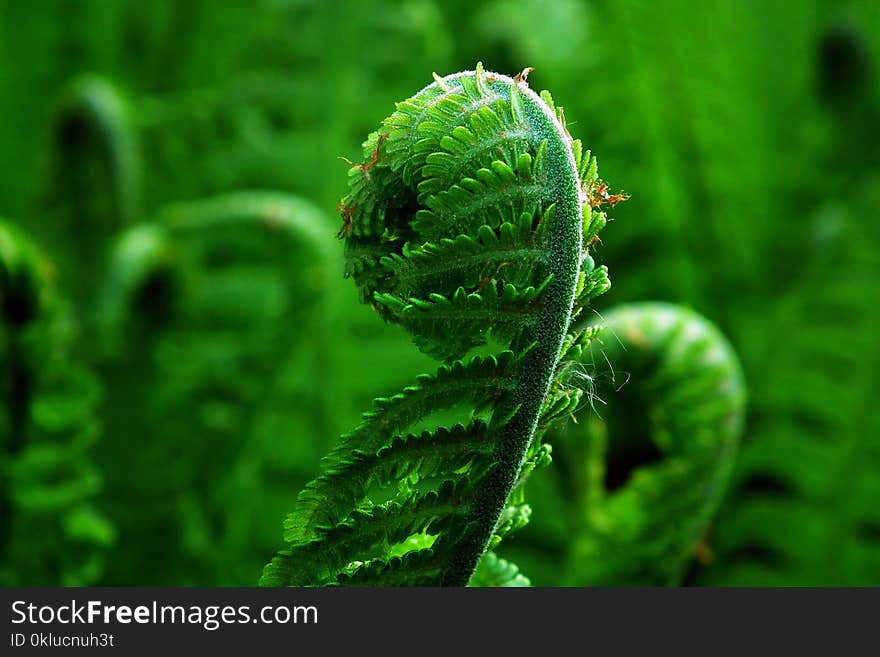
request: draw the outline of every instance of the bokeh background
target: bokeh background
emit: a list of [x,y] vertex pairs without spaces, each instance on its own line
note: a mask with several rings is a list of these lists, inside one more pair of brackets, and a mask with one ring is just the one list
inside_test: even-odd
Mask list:
[[[880,306],[878,302],[880,177],[880,3],[819,0],[788,2],[537,0],[287,0],[215,1],[6,0],[0,4],[0,215],[4,222],[0,251],[30,241],[43,255],[29,255],[37,272],[22,302],[20,279],[4,270],[0,434],[0,584],[251,585],[280,544],[282,518],[339,434],[354,426],[373,397],[395,392],[434,366],[397,327],[382,324],[343,277],[336,205],[346,189],[347,158],[359,160],[362,139],[401,101],[441,74],[483,65],[510,75],[532,65],[531,86],[548,89],[565,109],[569,127],[598,157],[601,177],[632,198],[614,209],[597,255],[609,267],[614,287],[595,304],[598,312],[621,302],[652,299],[681,303],[702,313],[725,333],[741,359],[750,394],[745,434],[722,505],[679,583],[693,585],[880,585]],[[501,548],[538,585],[640,583],[638,576],[618,583],[571,562],[563,465],[535,474],[532,523]]]

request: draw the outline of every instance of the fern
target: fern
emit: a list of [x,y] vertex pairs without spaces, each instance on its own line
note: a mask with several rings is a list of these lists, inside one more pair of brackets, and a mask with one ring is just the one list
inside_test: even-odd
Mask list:
[[743,427],[745,391],[740,365],[730,345],[718,330],[694,312],[666,303],[637,303],[616,307],[604,315],[605,327],[600,340],[566,373],[571,384],[587,387],[594,399],[575,415],[579,423],[566,425],[558,439],[563,462],[575,487],[567,511],[574,524],[568,530],[569,556],[565,578],[570,585],[680,584],[694,556],[706,558],[709,550],[701,543],[726,487]]
[[101,486],[101,478],[88,453],[98,436],[97,406],[100,389],[91,373],[73,360],[70,348],[72,336],[70,320],[52,281],[53,267],[25,237],[0,221],[0,354],[3,360],[0,375],[0,449],[3,455],[0,468],[0,582],[4,585],[84,585],[94,582],[101,574],[102,552],[113,541],[114,530],[91,503]]
[[55,103],[50,130],[48,183],[42,213],[51,222],[45,226],[46,240],[59,255],[59,266],[65,271],[76,272],[67,287],[77,303],[75,309],[83,323],[89,324],[91,310],[88,306],[103,274],[108,247],[113,237],[125,226],[139,219],[142,213],[141,157],[134,120],[126,98],[116,85],[101,76],[85,75],[70,81]]
[[[876,502],[880,484],[880,421],[875,409],[878,389],[876,373],[880,358],[875,329],[880,318],[874,299],[880,263],[876,252],[877,224],[861,221],[877,207],[877,195],[866,186],[852,194],[836,216],[824,208],[818,215],[815,244],[794,288],[778,297],[763,321],[764,339],[750,341],[748,355],[761,366],[754,385],[753,419],[731,480],[732,495],[722,508],[712,545],[717,559],[699,572],[696,581],[703,585],[742,585],[756,582],[781,586],[880,586],[880,507]],[[839,235],[826,233],[831,222],[839,222]],[[775,336],[786,336],[783,349]]]
[[[134,226],[118,237],[98,303],[103,350],[100,370],[107,383],[105,418],[108,437],[101,452],[102,465],[108,474],[109,510],[124,537],[126,558],[112,563],[106,578],[114,584],[216,581],[230,584],[253,576],[274,543],[274,531],[290,481],[305,482],[325,447],[320,441],[303,438],[293,451],[279,444],[277,434],[292,423],[320,435],[331,412],[331,399],[318,383],[331,375],[328,279],[332,239],[320,230],[325,218],[311,203],[280,192],[245,191],[165,207],[156,213],[155,221]],[[155,534],[174,536],[160,556],[144,548]],[[134,499],[153,499],[153,505],[134,517],[129,512]],[[297,327],[298,348],[290,348],[290,327]]]
[[[180,98],[139,99],[129,105],[122,91],[109,80],[90,74],[68,84],[56,105],[51,129],[48,204],[52,222],[46,231],[56,247],[61,271],[69,272],[78,320],[99,338],[78,344],[107,381],[107,399],[103,409],[108,438],[98,456],[107,478],[107,509],[125,540],[128,563],[114,554],[107,566],[106,581],[117,584],[215,581],[225,583],[253,579],[284,509],[279,501],[289,481],[303,483],[326,445],[311,440],[296,449],[278,446],[273,436],[290,424],[301,424],[320,436],[334,426],[329,396],[315,382],[329,376],[337,356],[325,347],[332,321],[326,274],[337,258],[320,228],[326,218],[309,203],[292,195],[267,191],[237,191],[144,213],[144,208],[173,187],[161,178],[166,167],[179,179],[175,189],[189,192],[187,173],[206,167],[180,168],[180,148],[174,165],[164,162],[154,153],[202,128],[217,129],[229,113],[242,111],[242,100],[228,109],[225,95],[211,98],[211,105],[181,103],[185,111],[198,105],[197,118],[211,126],[181,125],[173,111]],[[157,533],[179,537],[160,563],[146,546]],[[134,519],[125,505],[145,497],[156,503]],[[299,327],[302,348],[290,350],[286,338],[290,327]],[[155,474],[162,467],[167,481],[159,482]]]
[[531,585],[530,579],[521,574],[516,565],[496,555],[492,552],[487,552],[482,558],[478,567],[470,581],[470,586],[487,587],[527,587]]
[[[531,469],[549,461],[549,447],[541,444],[540,433],[577,397],[554,381],[560,365],[585,346],[569,325],[580,309],[609,286],[605,267],[596,267],[587,250],[606,219],[587,202],[596,181],[596,161],[568,133],[563,112],[545,91],[539,96],[527,87],[524,73],[513,78],[486,72],[479,64],[475,70],[443,77],[402,103],[364,143],[364,160],[349,170],[349,193],[340,203],[347,275],[354,279],[362,298],[385,319],[405,327],[421,350],[444,361],[440,368],[393,397],[380,399],[324,461],[322,474],[305,488],[285,524],[285,547],[263,571],[263,585],[467,585],[486,551],[528,520],[522,485]],[[458,414],[461,422],[445,427],[443,415]],[[495,561],[483,569],[499,570]]]
[[[84,206],[78,208],[79,219],[86,219],[87,211],[111,218],[111,229],[138,219],[141,212],[141,158],[132,115],[128,102],[121,91],[110,81],[98,75],[85,75],[71,82],[59,99],[54,118],[53,133],[54,154],[52,179],[55,184],[68,186],[58,196],[74,203],[107,203],[107,210]],[[95,193],[100,189],[106,193]],[[77,165],[71,170],[71,164]]]

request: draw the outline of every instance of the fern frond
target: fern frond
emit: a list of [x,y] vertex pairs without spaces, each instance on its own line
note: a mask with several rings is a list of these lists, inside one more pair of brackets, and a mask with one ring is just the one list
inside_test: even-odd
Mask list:
[[[356,564],[352,567],[351,572],[340,574],[336,582],[340,586],[375,586],[391,587],[424,586],[426,582],[438,581],[442,575],[445,563],[444,557],[432,549],[428,548],[393,557],[388,560],[379,559]],[[261,581],[265,585],[286,586],[286,578],[279,578],[274,581]]]
[[[343,519],[350,509],[343,504],[339,509],[327,504],[334,495],[333,489],[346,487],[345,467],[361,454],[375,454],[393,444],[394,436],[438,411],[453,408],[466,402],[476,413],[490,407],[513,388],[505,374],[516,364],[513,352],[503,352],[497,356],[475,357],[465,363],[460,361],[440,367],[434,376],[422,375],[415,385],[392,397],[375,399],[373,410],[365,414],[361,425],[343,437],[340,443],[326,458],[323,465],[325,474],[309,484],[300,494],[296,510],[285,520],[286,540],[293,542],[305,540],[314,535],[316,528],[324,524],[333,524]],[[454,445],[454,441],[439,443],[442,448]]]
[[[363,502],[371,504],[368,498],[371,491],[387,495],[389,485],[398,488],[389,493],[394,495],[407,494],[428,478],[452,478],[464,470],[477,471],[477,466],[491,454],[488,425],[477,419],[467,426],[458,425],[450,429],[441,428],[435,431],[396,437],[386,446],[375,452],[355,451],[346,461],[337,455],[335,464],[325,466],[324,474],[309,485],[300,498],[300,511],[285,521],[285,540],[292,543],[302,541],[304,536],[314,535],[320,527],[331,527],[339,523]],[[307,499],[313,500],[310,514]]]
[[[419,349],[446,362],[433,377],[425,377],[399,395],[376,401],[376,407],[324,462],[323,474],[305,488],[285,525],[287,546],[264,571],[263,585],[320,584],[466,585],[486,550],[527,522],[530,510],[523,498],[523,483],[533,468],[549,463],[549,447],[542,445],[536,429],[568,412],[574,397],[554,383],[564,343],[568,350],[577,338],[568,332],[575,307],[607,289],[607,274],[586,258],[584,206],[594,178],[582,179],[584,153],[566,131],[563,112],[530,90],[522,79],[487,73],[478,65],[475,70],[442,77],[402,104],[363,144],[363,161],[349,170],[349,192],[339,205],[343,222],[339,235],[346,240],[346,274],[354,279],[363,301],[372,305],[383,318],[407,328]],[[476,421],[447,431],[435,417],[440,411],[463,412]],[[421,422],[440,426],[417,436],[400,434]],[[471,355],[478,346],[489,355]],[[377,486],[388,499],[380,501]]]
[[532,585],[529,579],[522,574],[516,565],[496,555],[492,552],[487,552],[483,557],[469,585],[479,587],[527,587]]
[[531,286],[521,289],[507,282],[501,289],[497,281],[493,280],[476,292],[468,292],[461,286],[449,297],[434,292],[427,299],[411,298],[404,300],[391,294],[375,293],[375,301],[395,314],[399,323],[416,335],[415,342],[425,353],[446,360],[458,357],[489,339],[499,342],[508,341],[524,331],[533,330],[540,310],[538,300],[543,289],[552,280],[549,276],[538,289]]
[[320,530],[317,539],[304,543],[291,545],[290,551],[281,551],[264,573],[264,583],[270,584],[274,582],[295,586],[303,586],[334,583],[339,575],[350,570],[356,562],[369,561],[373,564],[396,558],[392,549],[414,534],[439,533],[448,528],[457,518],[465,515],[469,510],[465,502],[465,490],[470,484],[462,479],[456,484],[449,480],[443,482],[438,489],[407,496],[403,501],[392,501],[367,509],[355,511],[342,523]]
[[552,220],[554,206],[551,205],[535,226],[535,216],[524,211],[516,222],[506,222],[495,228],[485,225],[477,229],[475,238],[467,234],[418,245],[406,243],[401,254],[393,253],[380,261],[389,270],[387,277],[396,284],[395,294],[402,298],[426,296],[436,289],[455,289],[462,287],[470,291],[490,281],[500,279],[515,285],[521,285],[532,280],[532,271],[546,256],[546,240],[547,228]]
[[745,387],[740,365],[729,343],[715,327],[695,312],[669,304],[645,302],[619,306],[605,313],[604,336],[581,354],[578,367],[571,367],[563,378],[569,385],[584,388],[585,394],[602,400],[596,411],[586,403],[574,414],[580,421],[563,429],[557,440],[570,460],[569,467],[581,469],[575,479],[580,482],[581,527],[570,530],[575,537],[569,560],[567,583],[579,585],[679,584],[689,563],[700,554],[702,539],[725,491],[744,424]]

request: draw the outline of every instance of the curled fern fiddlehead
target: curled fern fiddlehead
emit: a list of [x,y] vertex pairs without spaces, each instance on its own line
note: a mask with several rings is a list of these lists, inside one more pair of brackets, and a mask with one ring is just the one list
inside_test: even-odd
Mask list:
[[0,417],[0,585],[90,584],[100,575],[103,549],[113,540],[113,530],[89,502],[100,491],[101,477],[89,458],[89,449],[99,434],[96,412],[100,387],[88,371],[74,362],[70,350],[72,324],[52,282],[52,267],[34,245],[14,229],[0,222]]
[[[202,200],[169,205],[158,212],[155,221],[136,226],[120,235],[115,246],[107,277],[100,295],[99,312],[104,329],[124,333],[126,319],[144,320],[143,312],[158,312],[157,304],[174,303],[169,294],[193,292],[193,284],[185,289],[170,289],[184,283],[182,279],[203,269],[203,274],[193,280],[197,283],[212,275],[212,284],[196,290],[198,296],[213,293],[215,305],[224,306],[226,310],[203,308],[210,315],[237,313],[254,324],[258,292],[276,296],[262,305],[266,312],[297,312],[300,306],[307,307],[324,294],[327,286],[325,260],[333,258],[322,230],[323,215],[312,204],[298,197],[279,192],[259,190],[229,193]],[[238,290],[217,291],[221,281],[236,282],[233,275],[216,276],[227,267],[245,279]],[[297,294],[287,295],[278,291],[279,281],[256,280],[260,277],[285,280]],[[165,289],[161,299],[139,299],[138,295],[161,292],[158,288]],[[231,297],[247,297],[246,310]],[[292,251],[301,252],[302,257],[291,256]],[[267,321],[277,321],[278,317],[263,317]]]
[[[549,93],[534,94],[522,74],[513,78],[486,72],[478,65],[476,70],[443,77],[402,103],[364,143],[364,161],[350,168],[349,192],[340,205],[347,274],[355,280],[363,301],[372,305],[384,319],[405,326],[421,350],[445,361],[441,367],[395,396],[376,400],[374,408],[325,460],[322,474],[303,491],[285,525],[286,548],[265,568],[262,583],[272,585],[374,584],[393,585],[467,585],[483,554],[529,518],[521,487],[529,471],[549,461],[549,446],[541,445],[540,433],[577,404],[579,392],[554,379],[561,359],[577,357],[585,344],[569,327],[574,314],[609,286],[606,269],[594,265],[586,247],[605,223],[604,215],[588,206],[596,176],[596,161],[568,133],[562,108],[556,108]],[[445,428],[435,416],[450,411],[465,412],[465,422]]]
[[112,238],[126,225],[139,219],[142,208],[141,158],[133,117],[123,93],[112,82],[98,75],[84,75],[72,81],[58,100],[52,117],[48,184],[45,215],[51,222],[46,231],[57,252],[70,261],[58,263],[62,270],[79,272],[71,281],[80,320],[88,324],[91,309],[81,307],[90,303],[92,291],[100,285],[106,250]]
[[554,440],[565,450],[566,466],[581,469],[570,477],[581,490],[574,497],[579,508],[571,511],[583,524],[570,530],[567,540],[576,535],[568,568],[568,583],[580,585],[679,584],[692,557],[708,556],[707,547],[700,542],[725,490],[743,427],[745,390],[738,358],[723,335],[698,313],[670,304],[646,302],[619,306],[605,314],[603,337],[583,353],[578,366],[570,368],[570,378],[589,381],[593,393],[606,404],[594,403],[600,417],[587,406],[575,416],[580,422],[568,424]]
[[[113,214],[124,224],[138,219],[141,208],[141,166],[139,149],[128,104],[122,93],[112,82],[96,75],[86,75],[71,84],[58,107],[55,125],[58,155],[67,158],[75,158],[79,165],[77,175],[92,175],[93,179],[79,181],[93,188],[99,185],[111,192],[101,196],[113,205]],[[90,150],[93,157],[98,156],[102,162],[90,162],[81,150]],[[98,177],[101,173],[110,175],[103,179]],[[69,182],[72,171],[66,172]]]

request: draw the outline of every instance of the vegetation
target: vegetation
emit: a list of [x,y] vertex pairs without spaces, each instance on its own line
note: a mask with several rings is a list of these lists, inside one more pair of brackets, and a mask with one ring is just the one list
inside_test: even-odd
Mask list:
[[809,0],[794,5],[584,0],[397,1],[119,2],[51,0],[0,4],[0,95],[0,437],[0,584],[233,585],[265,584],[678,585],[880,585],[880,447],[876,283],[880,274],[876,210],[880,205],[880,97],[877,82],[880,12],[868,3]]

